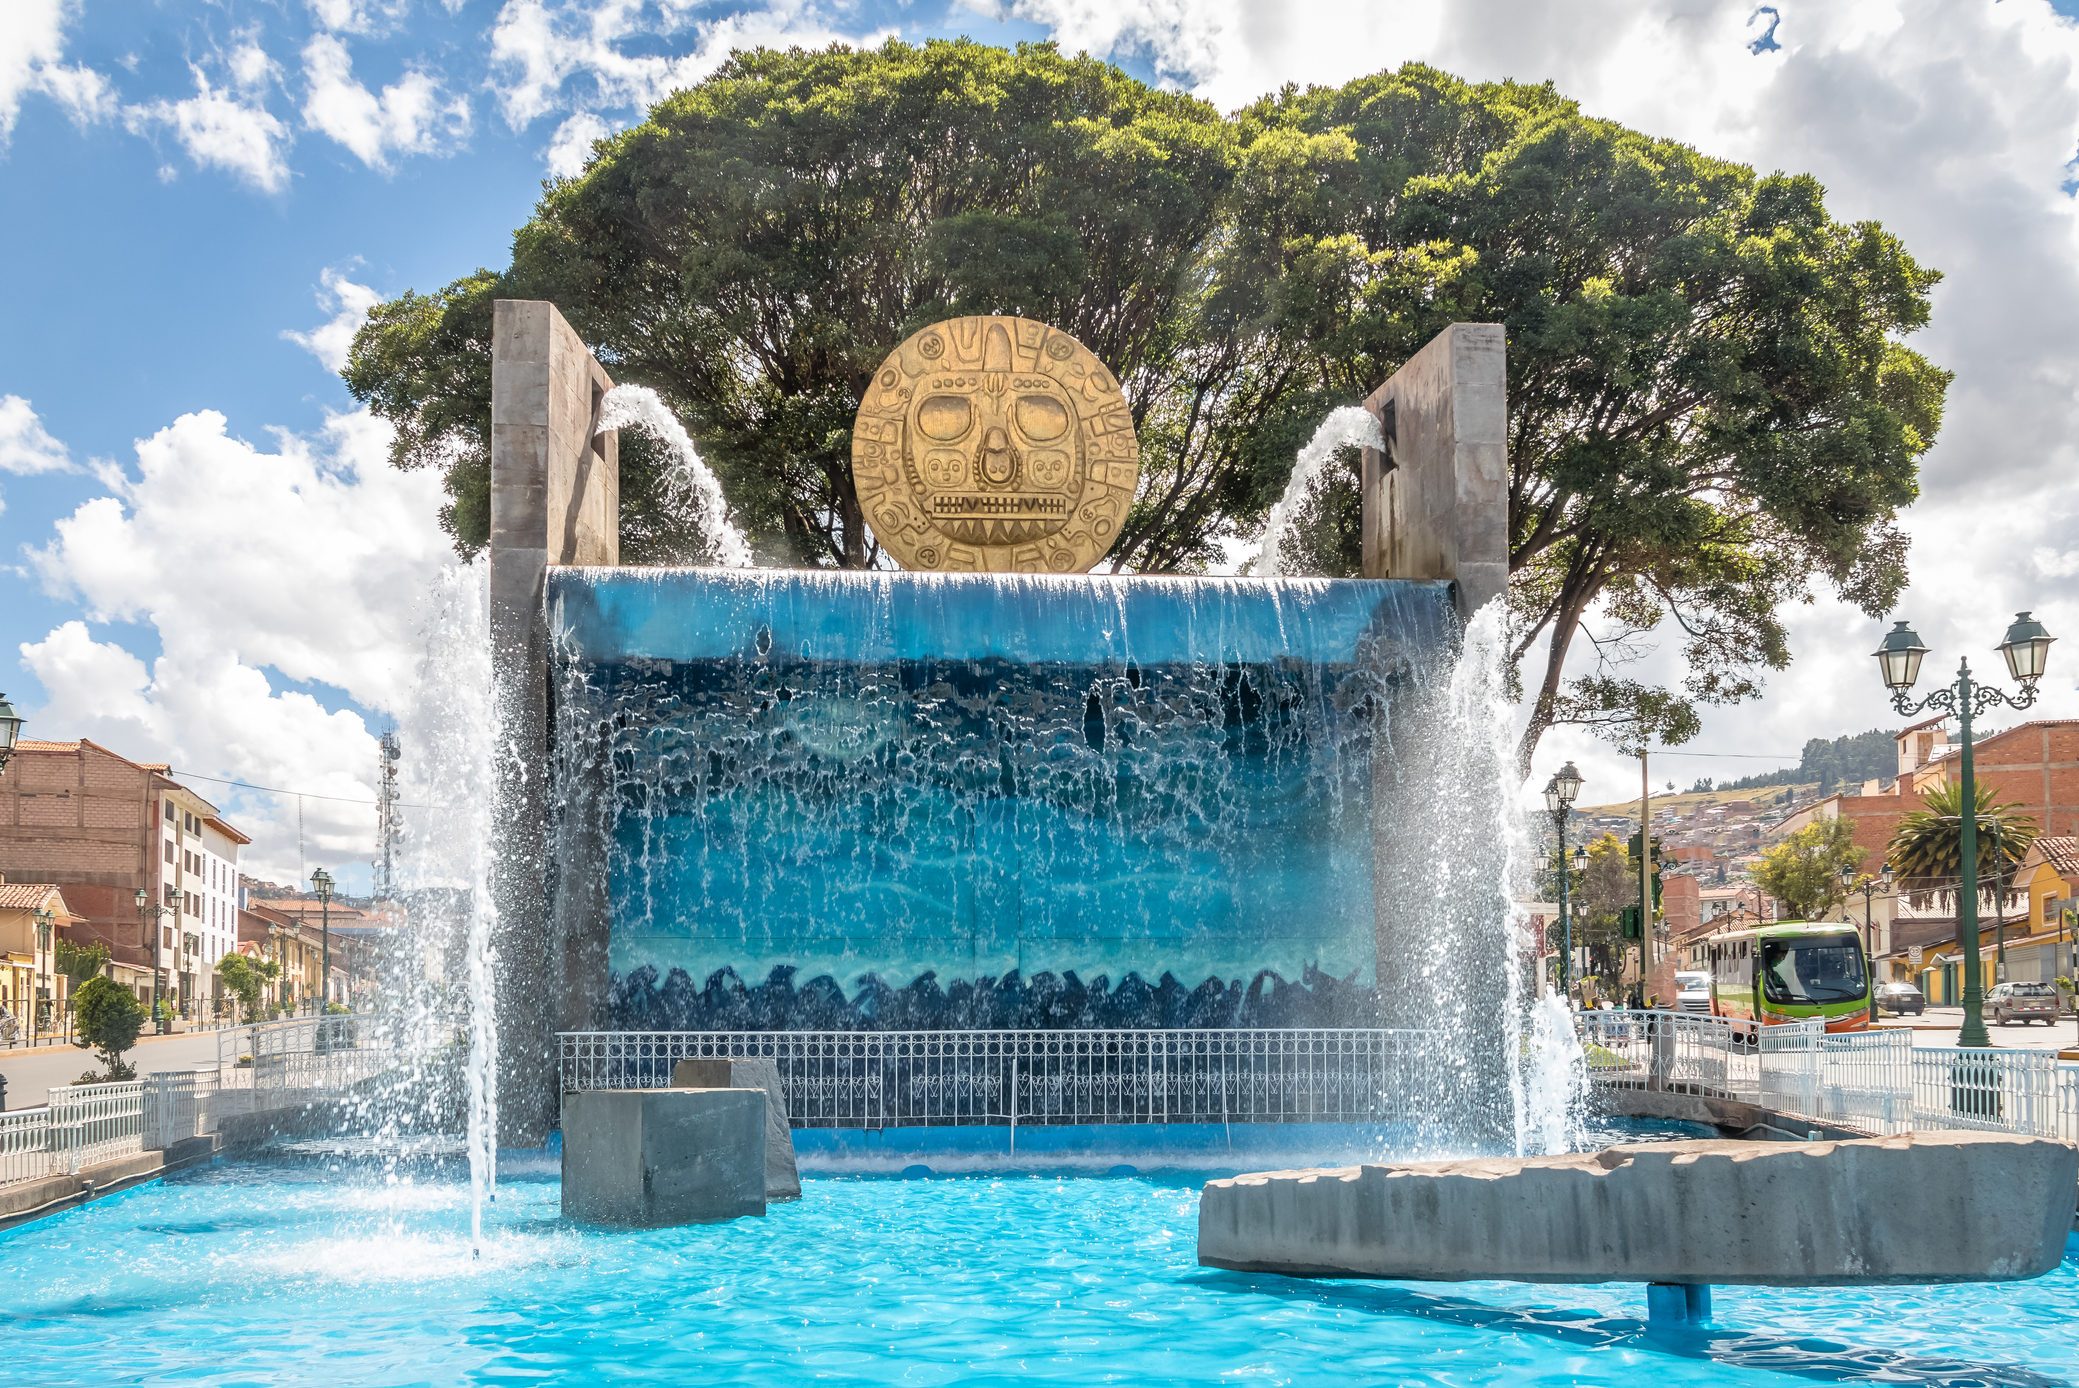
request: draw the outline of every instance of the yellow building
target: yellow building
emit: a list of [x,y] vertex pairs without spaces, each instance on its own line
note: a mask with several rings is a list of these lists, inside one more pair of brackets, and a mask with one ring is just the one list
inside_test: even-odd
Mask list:
[[46,883],[11,883],[0,876],[0,1008],[4,1008],[22,1034],[32,1037],[60,1029],[69,996],[69,981],[57,970],[56,947],[74,918],[58,886]]
[[[2006,982],[2052,982],[2057,979],[2079,977],[2079,965],[2073,960],[2074,936],[2071,907],[2063,905],[2079,897],[2079,836],[2047,836],[2036,839],[2017,870],[2011,895],[2004,900]],[[1930,1005],[1960,1006],[1962,999],[1962,955],[1951,925],[1949,935],[1927,949],[1920,984]],[[1979,929],[1982,985],[1988,991],[1999,978],[2000,940],[1999,917],[1982,911]]]

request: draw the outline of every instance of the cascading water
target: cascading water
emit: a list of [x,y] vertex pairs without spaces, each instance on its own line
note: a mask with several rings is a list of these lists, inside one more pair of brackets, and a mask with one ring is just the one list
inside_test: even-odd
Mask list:
[[621,384],[610,389],[602,401],[599,432],[632,427],[641,429],[663,444],[672,455],[673,465],[666,477],[665,510],[692,513],[712,552],[712,561],[723,568],[748,568],[755,562],[745,534],[731,519],[717,476],[699,455],[688,433],[655,390],[640,385]]
[[484,1206],[495,1197],[497,1121],[494,928],[496,916],[489,885],[494,845],[493,760],[497,750],[485,564],[447,569],[429,601],[421,676],[414,700],[402,711],[396,732],[401,746],[400,799],[419,808],[402,815],[397,867],[412,922],[410,945],[424,980],[407,1007],[409,1044],[419,1052],[444,1055],[458,1012],[467,1035],[461,1078],[469,1171],[472,1243],[482,1244]]
[[1389,1024],[1434,1031],[1442,1082],[1405,1096],[1422,1147],[1448,1152],[1473,1135],[1511,1143],[1517,1152],[1568,1150],[1578,1126],[1579,1068],[1570,1018],[1531,1012],[1524,984],[1535,945],[1516,900],[1529,852],[1517,798],[1521,778],[1516,768],[1503,615],[1498,601],[1475,615],[1449,668],[1437,670],[1394,707],[1391,754],[1380,758],[1375,790],[1382,1004]]
[[1327,465],[1343,446],[1379,447],[1383,445],[1378,421],[1369,411],[1357,406],[1345,406],[1332,410],[1297,456],[1286,490],[1268,516],[1260,549],[1246,571],[1254,576],[1273,577],[1281,573],[1282,547],[1290,529]]

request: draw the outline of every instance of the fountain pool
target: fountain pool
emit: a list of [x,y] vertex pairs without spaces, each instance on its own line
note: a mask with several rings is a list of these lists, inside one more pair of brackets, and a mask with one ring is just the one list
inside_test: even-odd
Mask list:
[[1203,1271],[1193,1257],[1198,1187],[1213,1171],[1129,1174],[985,1173],[930,1178],[808,1174],[804,1198],[755,1221],[639,1233],[584,1230],[559,1221],[554,1161],[507,1157],[482,1256],[471,1257],[468,1188],[459,1164],[390,1175],[324,1158],[215,1164],[0,1235],[0,1254],[16,1272],[1,1291],[7,1381],[393,1384],[623,1381],[725,1383],[1209,1382],[1228,1377],[1266,1383],[1742,1384],[1856,1382],[2040,1385],[2068,1382],[2073,1341],[2067,1309],[2079,1295],[2079,1243],[2056,1273],[2028,1284],[1857,1290],[1721,1288],[1715,1329],[1669,1333],[1645,1327],[1640,1288],[1324,1283]]

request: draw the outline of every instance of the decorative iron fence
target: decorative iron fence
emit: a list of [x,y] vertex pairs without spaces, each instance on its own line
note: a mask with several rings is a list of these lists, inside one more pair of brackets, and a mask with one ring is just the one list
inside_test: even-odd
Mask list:
[[220,1092],[215,1073],[206,1071],[156,1073],[135,1081],[51,1088],[44,1106],[0,1113],[0,1185],[58,1175],[77,1175],[91,1166],[150,1150],[163,1150],[213,1129]]
[[676,1062],[690,1058],[771,1059],[777,1063],[792,1122],[796,1127],[873,1128],[916,1125],[1376,1121],[1394,1116],[1394,1096],[1444,1082],[1442,1059],[1425,1032],[1358,1029],[1224,1029],[871,1032],[580,1032],[561,1035],[562,1089],[667,1088]]

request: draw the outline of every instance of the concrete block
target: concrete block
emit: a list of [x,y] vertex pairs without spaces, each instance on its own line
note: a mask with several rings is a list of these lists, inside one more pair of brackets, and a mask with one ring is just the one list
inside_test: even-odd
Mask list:
[[1986,1133],[1920,1133],[1894,1137],[1827,1142],[1765,1143],[1708,1140],[1622,1146],[1591,1154],[1379,1165],[1247,1175],[1209,1183],[1201,1199],[1198,1249],[1201,1265],[1306,1276],[1586,1283],[1849,1285],[2021,1280],[2058,1267],[2071,1223],[2079,1150],[2056,1141]]
[[688,1059],[677,1062],[672,1075],[673,1088],[741,1088],[762,1090],[766,1094],[765,1159],[767,1199],[796,1199],[802,1195],[791,1132],[791,1121],[776,1062],[771,1059]]
[[1504,590],[1507,581],[1508,505],[1505,335],[1500,324],[1453,324],[1414,355],[1365,402],[1390,435],[1387,451],[1365,450],[1361,472],[1363,574],[1373,578],[1447,579],[1457,583],[1460,615],[1466,618]]
[[563,1118],[562,1214],[567,1218],[593,1223],[646,1228],[721,1221],[765,1212],[765,1095],[757,1089],[584,1090],[564,1096]]

